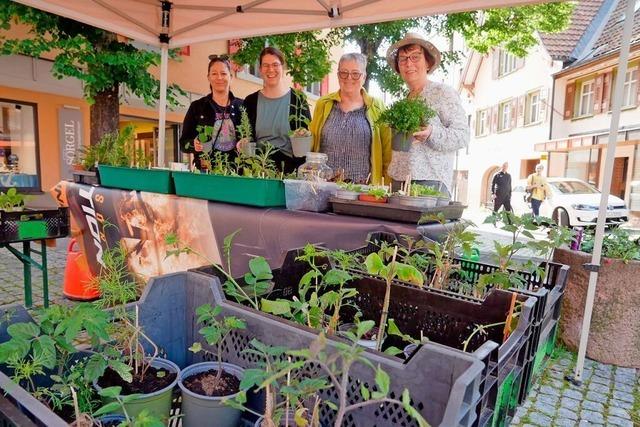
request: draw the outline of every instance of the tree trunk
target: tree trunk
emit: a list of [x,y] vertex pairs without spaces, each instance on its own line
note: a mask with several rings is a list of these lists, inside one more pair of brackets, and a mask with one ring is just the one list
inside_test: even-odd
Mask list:
[[367,56],[367,72],[366,79],[364,83],[365,90],[369,91],[369,85],[371,80],[372,72],[377,55],[377,51],[382,40],[378,40],[374,42],[364,39],[358,39],[357,42],[360,48],[361,53]]
[[90,143],[93,145],[98,143],[103,136],[108,133],[112,133],[118,131],[119,121],[119,85],[116,85],[111,88],[96,94],[95,99],[95,103],[90,106]]

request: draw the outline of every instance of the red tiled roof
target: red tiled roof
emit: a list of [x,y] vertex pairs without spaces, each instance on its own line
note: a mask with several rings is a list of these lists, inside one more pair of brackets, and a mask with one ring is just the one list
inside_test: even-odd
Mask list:
[[[620,0],[614,11],[610,14],[609,18],[600,36],[594,44],[592,58],[604,55],[620,48],[623,29],[625,8],[627,7],[627,0]],[[635,13],[631,41],[632,44],[640,39],[640,8]]]
[[545,47],[553,59],[564,61],[575,59],[571,58],[571,54],[588,26],[598,12],[603,2],[602,0],[580,0],[576,5],[573,12],[570,25],[565,31],[557,33],[541,33],[540,36]]

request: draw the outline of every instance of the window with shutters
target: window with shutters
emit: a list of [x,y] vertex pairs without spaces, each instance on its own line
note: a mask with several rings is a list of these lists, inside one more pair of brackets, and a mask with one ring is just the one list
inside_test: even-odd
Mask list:
[[594,81],[592,78],[591,80],[585,81],[581,83],[580,88],[578,100],[578,117],[582,116],[593,115],[594,93]]
[[638,66],[628,69],[625,76],[625,80],[623,92],[623,102],[622,107],[629,107],[636,106],[637,101],[638,83]]
[[526,95],[525,104],[525,125],[537,123],[541,120],[540,111],[540,90],[535,90],[537,91],[530,92]]
[[499,63],[498,76],[501,77],[512,72],[516,70],[517,66],[517,58],[513,55],[504,50],[500,49],[499,54]]
[[476,125],[475,134],[477,137],[484,136],[489,134],[490,124],[490,111],[488,108],[483,110],[477,111],[476,116]]
[[499,113],[498,122],[498,131],[501,132],[510,130],[512,126],[511,122],[512,120],[512,100],[508,100],[500,103],[499,108],[498,115]]

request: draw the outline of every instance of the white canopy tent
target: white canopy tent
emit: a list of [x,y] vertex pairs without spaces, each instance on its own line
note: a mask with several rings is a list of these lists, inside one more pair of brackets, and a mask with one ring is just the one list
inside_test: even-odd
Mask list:
[[[326,28],[388,21],[420,16],[537,3],[541,0],[295,0],[216,0],[215,4],[204,0],[12,0],[20,3],[95,26],[148,44],[161,46],[158,163],[164,166],[164,150],[168,49],[202,42]],[[596,232],[582,333],[574,379],[579,382],[582,374],[597,280],[597,270],[600,263],[608,198],[610,190],[622,99],[623,79],[617,79],[614,90],[610,132],[605,163],[604,181]],[[626,16],[620,50],[619,75],[626,73],[635,1],[627,0]]]

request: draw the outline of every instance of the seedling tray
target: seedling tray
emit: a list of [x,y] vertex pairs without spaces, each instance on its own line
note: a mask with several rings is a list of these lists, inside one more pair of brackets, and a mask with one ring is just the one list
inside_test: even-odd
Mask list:
[[16,212],[11,212],[0,210],[0,244],[65,237],[69,235],[69,217],[68,208],[64,207],[55,209],[44,209],[40,210],[28,209]]
[[102,186],[107,187],[131,190],[152,192],[166,194],[176,194],[171,176],[171,171],[163,169],[142,169],[99,165],[100,182]]
[[[466,206],[457,202],[452,202],[446,206],[430,208],[422,208],[386,203],[379,203],[367,202],[356,200],[347,200],[335,198],[329,198],[333,212],[337,214],[356,216],[416,224],[424,214],[437,214],[442,213],[447,220],[460,220]],[[426,223],[435,221],[426,221]]]
[[188,172],[172,172],[176,188],[176,195],[235,204],[263,207],[280,207],[286,205],[284,184],[282,180],[208,174],[200,174]]

